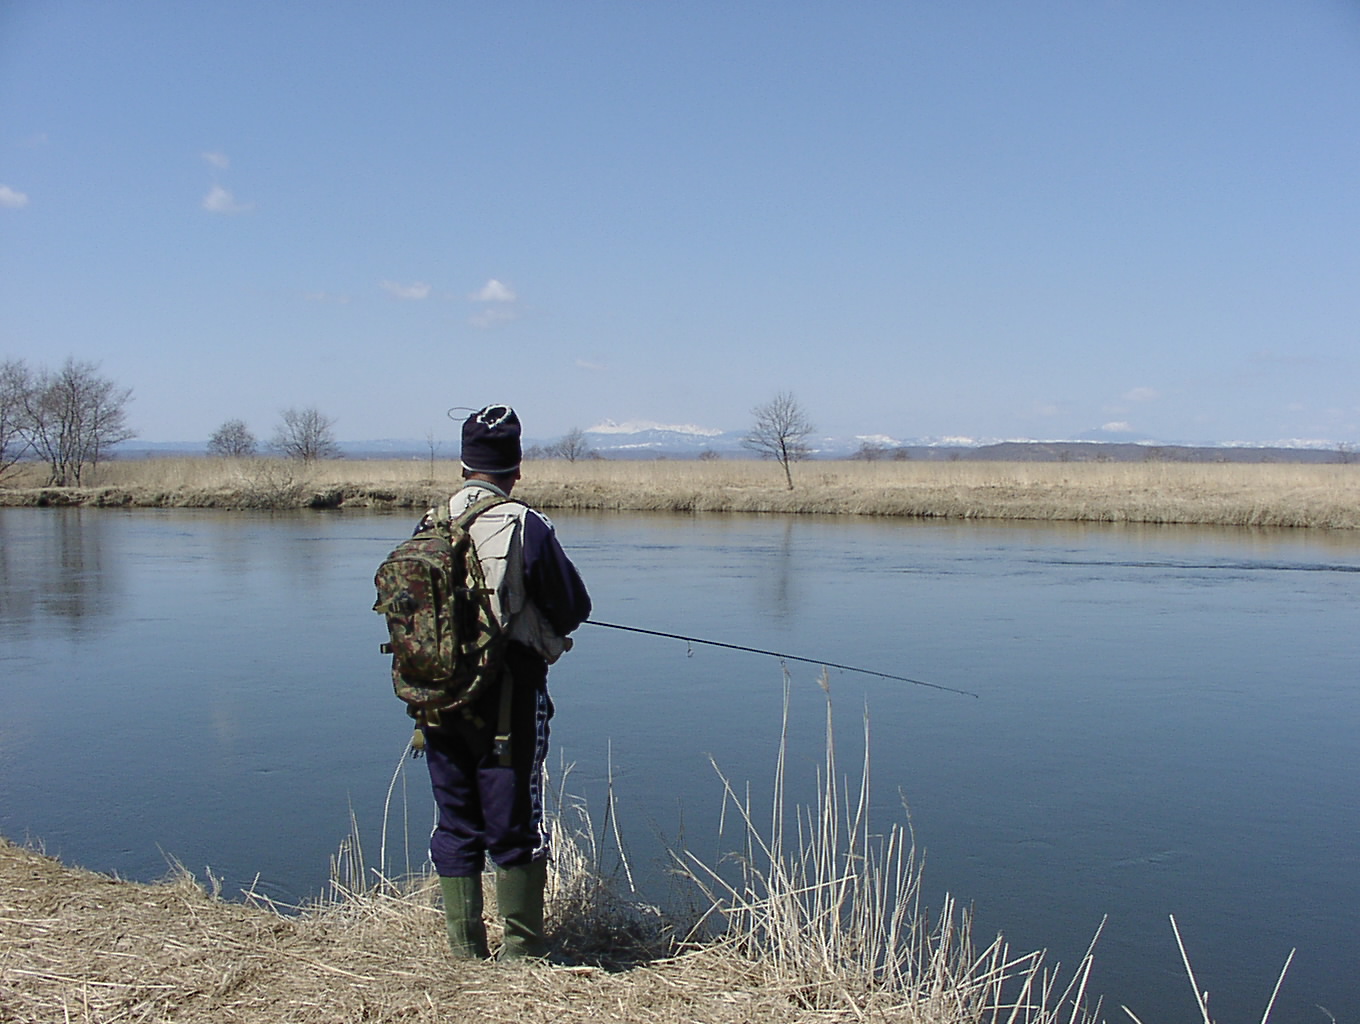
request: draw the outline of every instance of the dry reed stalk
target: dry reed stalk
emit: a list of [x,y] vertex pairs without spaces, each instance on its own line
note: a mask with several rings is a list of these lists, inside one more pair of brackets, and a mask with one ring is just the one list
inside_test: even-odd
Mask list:
[[[1214,1024],[1208,1009],[1209,992],[1201,987],[1196,977],[1185,945],[1174,915],[1170,915],[1170,922],[1184,969],[1191,986],[1203,1024]],[[1267,1024],[1288,970],[1297,950],[1292,948],[1284,962],[1262,1015],[1261,1024]],[[1143,1024],[1135,1013],[1126,1006],[1121,1006],[1125,1013],[1137,1024]],[[1327,1016],[1331,1016],[1324,1008],[1319,1007]]]
[[[586,801],[570,794],[567,784],[573,767],[563,763],[557,787],[546,787],[550,804],[545,810],[545,828],[554,839],[547,884],[547,907],[554,957],[561,962],[593,963],[619,969],[667,956],[674,948],[673,926],[658,908],[639,903],[621,890],[635,892],[614,801],[611,751],[604,827],[596,830]],[[410,900],[437,912],[437,882],[426,853],[421,853],[419,870],[412,872],[405,771],[411,762],[409,741],[402,749],[385,797],[378,868],[366,867],[357,820],[351,810],[349,832],[331,859],[329,884],[321,904],[345,914],[386,915],[408,913]],[[406,873],[395,877],[388,872],[389,823],[394,811],[393,796],[402,782],[401,811]],[[494,876],[489,866],[484,882],[493,947],[498,939]],[[303,909],[279,907],[266,898],[247,891],[247,898],[279,911]]]
[[784,992],[793,1004],[818,1012],[891,1015],[917,1021],[960,1022],[1004,1019],[1031,1024],[1056,1024],[1065,1014],[1071,1022],[1090,1020],[1084,998],[1093,954],[1090,949],[1067,986],[1059,992],[1039,953],[1014,957],[999,936],[979,956],[972,946],[971,915],[948,896],[934,918],[921,906],[921,866],[910,831],[896,825],[885,834],[872,833],[869,822],[869,721],[864,719],[864,759],[857,784],[839,780],[831,704],[827,696],[823,763],[819,766],[817,796],[812,805],[788,812],[785,775],[788,754],[789,678],[786,671],[783,722],[776,760],[769,830],[759,828],[749,791],[742,795],[714,762],[723,790],[723,821],[730,812],[740,826],[742,848],[735,879],[688,851],[675,854],[675,861],[712,905],[713,946],[730,952],[724,961],[751,986]]

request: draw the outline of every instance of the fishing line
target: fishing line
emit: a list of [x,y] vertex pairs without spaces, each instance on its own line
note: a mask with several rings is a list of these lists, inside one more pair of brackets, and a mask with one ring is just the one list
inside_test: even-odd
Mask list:
[[584,624],[654,636],[685,641],[690,644],[698,644],[751,653],[888,679],[972,697],[979,698],[977,693],[918,679],[812,658],[735,644],[637,627],[587,619]]

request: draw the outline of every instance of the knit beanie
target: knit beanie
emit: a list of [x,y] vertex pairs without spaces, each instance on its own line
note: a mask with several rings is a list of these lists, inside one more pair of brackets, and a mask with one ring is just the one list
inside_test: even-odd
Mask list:
[[468,417],[462,425],[461,462],[464,470],[492,475],[508,474],[518,470],[521,462],[521,424],[514,410],[507,405],[490,405]]

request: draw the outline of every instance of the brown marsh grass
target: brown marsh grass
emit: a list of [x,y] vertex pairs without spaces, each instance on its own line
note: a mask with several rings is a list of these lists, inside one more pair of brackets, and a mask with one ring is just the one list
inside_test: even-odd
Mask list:
[[[731,887],[713,895],[708,931],[681,934],[657,911],[621,899],[616,880],[600,871],[601,838],[583,813],[571,825],[556,815],[556,857],[549,885],[549,933],[556,964],[535,968],[454,962],[446,955],[437,885],[428,873],[395,880],[364,868],[355,834],[332,863],[332,887],[324,898],[304,908],[285,908],[247,891],[244,903],[226,902],[210,875],[206,889],[180,867],[161,885],[133,884],[74,869],[0,839],[0,1019],[18,1023],[139,1021],[214,1022],[429,1022],[455,1020],[584,1022],[651,1021],[674,1024],[752,1021],[909,1021],[925,1024],[974,1024],[1002,1019],[1040,1024],[1087,1019],[1070,1004],[1080,993],[1057,992],[1038,955],[1011,958],[998,938],[980,957],[971,949],[966,918],[949,902],[930,928],[918,908],[919,866],[913,850],[899,846],[865,862],[858,824],[843,844],[835,808],[821,804],[807,821],[822,817],[798,846],[818,864],[813,878],[785,853],[782,835],[759,836],[748,812],[739,844],[769,853],[772,871],[750,862],[762,880],[759,891]],[[688,855],[676,857],[710,895],[719,874]],[[491,939],[498,939],[491,905]]]
[[[1206,524],[1260,527],[1360,528],[1360,465],[1287,463],[1075,462],[910,462],[807,461],[796,466],[795,490],[788,492],[776,465],[750,460],[584,461],[527,462],[517,496],[546,509],[840,514],[939,518]],[[246,508],[425,508],[459,485],[458,463],[442,460],[335,460],[308,464],[269,459],[168,458],[116,461],[100,465],[94,486],[78,489],[43,488],[38,467],[25,466],[6,474],[0,498],[3,504],[74,504]]]
[[[573,1024],[619,1021],[722,1024],[759,1021],[942,1024],[1081,1024],[1100,1019],[1100,1001],[1087,1005],[1092,950],[1067,974],[1044,964],[1042,953],[1014,955],[1000,935],[979,951],[973,943],[969,913],[947,897],[933,913],[921,905],[921,862],[909,829],[873,830],[868,819],[868,723],[865,719],[864,764],[857,779],[839,773],[828,697],[824,756],[815,803],[786,810],[787,685],[784,724],[767,827],[749,795],[719,774],[726,808],[737,825],[735,874],[680,850],[673,855],[680,871],[696,885],[708,905],[697,924],[681,930],[657,911],[621,898],[618,874],[600,866],[606,830],[596,830],[580,804],[560,801],[555,816],[555,860],[548,887],[548,932],[557,953],[553,965],[493,965],[451,960],[447,954],[435,879],[423,872],[391,880],[380,870],[366,869],[355,832],[332,862],[332,887],[325,897],[303,908],[285,908],[247,891],[244,902],[227,902],[210,875],[207,888],[179,867],[159,885],[126,882],[70,867],[0,839],[0,1020],[17,1024],[111,1024],[116,1021],[334,1024],[471,1020]],[[1177,930],[1176,942],[1206,1024],[1213,1022]]]

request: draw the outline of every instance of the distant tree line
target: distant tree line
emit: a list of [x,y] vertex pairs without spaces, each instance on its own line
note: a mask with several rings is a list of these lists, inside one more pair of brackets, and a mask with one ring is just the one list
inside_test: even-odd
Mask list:
[[880,461],[884,460],[899,461],[910,461],[911,453],[907,447],[896,445],[890,445],[872,441],[863,441],[860,446],[849,458],[854,461]]
[[599,459],[603,457],[591,447],[584,430],[578,427],[572,427],[560,440],[544,445],[534,445],[525,450],[524,456],[529,459],[561,459],[572,463],[588,459]]
[[[280,420],[271,439],[266,446],[267,450],[280,456],[308,463],[324,459],[341,458],[342,453],[335,438],[333,419],[313,406],[300,409],[291,407],[280,412]],[[228,419],[212,434],[208,442],[207,451],[212,456],[242,458],[256,455],[259,448],[257,438],[242,419]]]
[[133,392],[98,374],[98,364],[68,357],[59,369],[31,368],[24,360],[6,359],[0,366],[0,477],[22,459],[31,457],[48,465],[48,486],[80,485],[84,476],[109,456],[114,446],[137,435],[127,424],[126,411]]
[[[47,486],[80,486],[100,464],[109,458],[115,446],[137,436],[126,419],[133,391],[100,374],[98,364],[69,357],[58,369],[31,366],[22,359],[7,358],[0,362],[0,479],[22,461],[40,461],[48,466]],[[334,420],[313,407],[284,409],[267,449],[274,454],[306,463],[342,456],[334,434]],[[253,457],[260,448],[256,438],[243,420],[230,418],[215,431],[207,444],[210,455],[233,457]]]

